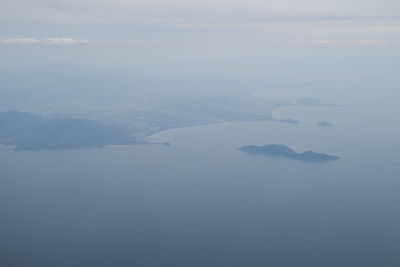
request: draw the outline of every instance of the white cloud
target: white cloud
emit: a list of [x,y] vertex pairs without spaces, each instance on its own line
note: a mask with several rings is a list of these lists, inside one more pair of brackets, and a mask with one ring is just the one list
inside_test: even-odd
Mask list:
[[69,38],[49,38],[42,40],[41,43],[47,45],[82,45],[87,44],[90,42],[87,40],[77,40]]
[[84,45],[89,43],[89,41],[87,40],[77,40],[70,38],[48,38],[44,39],[28,38],[15,38],[11,39],[8,39],[0,40],[0,43],[9,44],[31,44],[52,45]]
[[[0,38],[11,36],[40,36],[44,33],[48,36],[83,36],[105,44],[135,43],[139,46],[159,45],[163,47],[174,43],[177,47],[189,40],[195,45],[204,40],[205,45],[211,49],[224,45],[232,47],[241,44],[246,47],[287,44],[294,40],[317,40],[296,43],[323,45],[382,45],[393,42],[384,40],[400,40],[400,0],[245,0],[130,0],[0,0],[0,25],[5,25]],[[49,38],[40,40],[34,39],[31,43],[52,46],[89,44],[89,40],[78,40],[67,38]],[[15,41],[9,39],[10,43],[30,43],[28,41]]]
[[16,44],[33,44],[40,43],[40,41],[36,39],[32,38],[13,38],[15,39],[10,39],[0,40],[1,43]]
[[295,41],[291,43],[298,44],[311,44],[330,45],[336,45],[334,44],[345,45],[364,44],[399,44],[400,42],[395,41],[383,40],[315,40],[311,41]]

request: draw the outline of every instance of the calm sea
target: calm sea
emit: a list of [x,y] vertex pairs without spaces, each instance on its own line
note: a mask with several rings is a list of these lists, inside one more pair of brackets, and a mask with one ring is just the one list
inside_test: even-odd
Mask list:
[[[104,148],[53,152],[14,152],[8,147],[0,147],[0,267],[27,266],[112,266],[159,267],[200,266],[210,267],[235,266],[275,267],[284,266],[363,266],[400,266],[400,164],[399,119],[395,118],[396,104],[393,100],[384,106],[361,101],[335,108],[325,107],[292,107],[275,110],[275,117],[297,119],[302,122],[297,125],[276,122],[230,123],[176,129],[162,132],[152,137],[154,141],[168,141],[173,145],[169,147],[153,145],[131,146],[112,146]],[[289,145],[298,151],[312,150],[342,156],[339,161],[320,164],[250,155],[237,151],[237,147],[250,144],[264,145],[272,143]],[[330,121],[335,127],[324,128],[315,125],[320,121]]]

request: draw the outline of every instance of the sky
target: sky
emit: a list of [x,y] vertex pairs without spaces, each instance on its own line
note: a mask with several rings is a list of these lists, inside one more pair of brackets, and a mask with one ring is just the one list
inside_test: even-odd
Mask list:
[[261,78],[265,76],[279,79],[285,71],[293,76],[302,76],[305,80],[315,71],[321,71],[320,63],[326,66],[325,72],[339,71],[348,72],[348,68],[367,68],[369,72],[393,71],[400,53],[400,0],[278,0],[196,0],[192,1],[174,0],[138,0],[134,1],[122,0],[1,0],[0,5],[0,69],[12,72],[26,68],[30,70],[43,68],[64,71],[72,66],[76,68],[121,70],[145,76],[156,73],[165,77],[202,76]]
[[153,48],[164,47],[170,49],[172,53],[201,50],[199,54],[206,56],[215,52],[226,54],[235,53],[241,49],[242,53],[261,52],[263,48],[286,45],[355,45],[359,46],[372,45],[398,45],[400,41],[400,2],[395,0],[261,0],[217,0],[189,1],[175,0],[163,1],[159,0],[141,1],[115,0],[111,1],[99,0],[35,0],[3,0],[0,4],[0,40],[3,45],[59,45],[128,46],[138,48],[139,52],[150,53]]

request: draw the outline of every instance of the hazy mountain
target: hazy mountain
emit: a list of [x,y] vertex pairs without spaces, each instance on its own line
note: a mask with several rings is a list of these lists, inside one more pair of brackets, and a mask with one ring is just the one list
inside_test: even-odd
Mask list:
[[57,119],[49,120],[37,115],[15,111],[0,113],[0,143],[15,145],[16,150],[41,150],[45,149],[49,150],[77,148],[84,147],[99,147],[114,144],[130,144],[134,143],[134,138],[129,136],[123,129],[111,126],[91,120],[77,119]]

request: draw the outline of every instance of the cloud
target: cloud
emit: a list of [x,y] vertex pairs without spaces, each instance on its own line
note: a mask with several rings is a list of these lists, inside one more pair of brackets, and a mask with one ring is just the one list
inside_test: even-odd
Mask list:
[[32,38],[13,38],[15,39],[10,39],[0,40],[1,43],[12,44],[35,44],[40,43],[40,41],[36,39]]
[[48,38],[44,39],[28,38],[15,38],[11,39],[8,39],[0,40],[0,43],[7,44],[32,44],[49,45],[53,45],[57,46],[64,45],[84,45],[89,44],[89,40],[78,40],[70,38]]
[[304,40],[296,44],[326,45],[383,46],[393,42],[385,40],[400,40],[400,0],[394,0],[262,0],[195,0],[191,1],[181,0],[136,0],[59,0],[55,1],[43,0],[2,0],[0,6],[0,23],[4,29],[0,34],[0,41],[10,36],[41,36],[45,33],[47,37],[56,36],[65,38],[55,38],[27,40],[11,39],[8,43],[37,43],[36,45],[68,46],[91,44],[88,40],[77,40],[64,37],[73,37],[82,36],[91,40],[96,40],[96,45],[101,43],[108,47],[115,45],[124,45],[128,48],[131,43],[148,50],[149,45],[164,47],[169,45],[177,47],[188,41],[196,47],[200,41],[211,50],[224,45],[231,47],[264,47],[278,44],[289,45],[294,40]]
[[400,42],[396,41],[382,40],[314,40],[312,41],[294,41],[291,43],[298,44],[311,44],[330,45],[336,45],[334,44],[343,45],[354,45],[361,44],[359,45],[368,44],[399,44]]
[[87,40],[77,40],[69,38],[49,38],[42,40],[41,43],[47,45],[84,45],[89,43],[89,41]]

